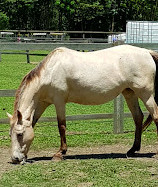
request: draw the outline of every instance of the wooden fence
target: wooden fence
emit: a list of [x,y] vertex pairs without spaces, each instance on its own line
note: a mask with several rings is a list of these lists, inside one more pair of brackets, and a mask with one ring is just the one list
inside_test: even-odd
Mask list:
[[[76,50],[81,51],[93,51],[108,48],[116,45],[120,45],[119,41],[114,43],[95,43],[97,44],[91,43],[59,43],[40,43],[18,43],[0,43],[0,61],[1,63],[2,55],[3,54],[15,54],[26,55],[26,62],[29,63],[30,63],[30,55],[42,56],[46,56],[46,54],[31,53],[30,51],[33,50],[47,50],[51,51],[58,47],[65,47]],[[158,44],[130,44],[132,45],[149,49],[156,50],[157,52],[158,48]],[[14,52],[16,51],[27,51],[25,52]],[[10,51],[8,53],[8,50],[12,50]]]
[[[114,133],[123,133],[123,121],[124,117],[131,117],[131,114],[129,113],[124,113],[123,101],[123,97],[124,96],[120,95],[118,97],[114,99],[114,113],[100,114],[93,114],[77,115],[67,116],[66,119],[68,121],[86,120],[103,119],[113,119],[114,123]],[[16,90],[0,90],[0,97],[14,97],[15,95]],[[41,117],[39,120],[39,122],[52,122],[56,121],[56,117]],[[9,123],[9,121],[6,117],[5,119],[0,119],[0,124],[4,124]]]
[[[65,46],[63,47],[68,47],[72,49],[89,51],[103,49],[117,45],[116,43],[114,44],[73,44],[53,44],[36,44],[26,43],[28,44],[22,43],[2,43],[4,44],[0,44],[0,51],[7,50],[52,50],[58,47]],[[131,114],[129,113],[124,113],[123,101],[123,97],[124,96],[120,95],[115,99],[114,100],[114,113],[104,114],[96,114],[82,115],[68,116],[66,117],[67,121],[80,120],[100,119],[113,119],[114,121],[114,133],[123,133],[123,124],[124,118],[131,118]],[[14,97],[15,93],[15,90],[0,90],[0,97]],[[141,47],[148,48],[146,49],[158,50],[158,44],[133,44],[133,45]],[[40,122],[45,122],[56,121],[56,117],[41,117],[39,121]],[[8,119],[0,119],[0,124],[8,123]],[[143,114],[147,115],[147,112]]]
[[[103,43],[99,44],[81,43],[83,44],[75,43],[59,43],[61,44],[53,43],[49,43],[51,44],[45,43],[46,44],[42,43],[40,44],[34,43],[0,43],[0,63],[2,58],[1,56],[5,54],[15,54],[26,55],[26,59],[27,63],[30,63],[30,55],[46,56],[46,54],[42,54],[32,53],[29,51],[34,50],[47,50],[51,51],[58,47],[65,47],[80,51],[91,51],[98,50],[111,47],[117,44],[111,44]],[[8,50],[12,50],[10,51],[8,53]],[[22,51],[27,51],[25,52],[21,52]],[[18,50],[19,52],[17,52]]]

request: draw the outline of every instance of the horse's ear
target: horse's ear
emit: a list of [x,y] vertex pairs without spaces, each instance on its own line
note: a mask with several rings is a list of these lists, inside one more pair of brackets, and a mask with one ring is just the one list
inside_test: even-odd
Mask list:
[[22,115],[20,111],[18,109],[17,112],[18,124],[23,124],[21,123],[22,121]]
[[7,112],[7,117],[8,115],[9,120],[11,120],[13,116]]

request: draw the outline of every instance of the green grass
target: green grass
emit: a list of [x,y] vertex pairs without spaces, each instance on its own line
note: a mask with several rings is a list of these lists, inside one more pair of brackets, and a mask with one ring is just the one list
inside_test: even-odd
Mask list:
[[157,176],[158,176],[157,169],[158,165],[157,163],[153,166],[151,162],[144,163],[140,161],[133,160],[109,159],[90,159],[86,160],[66,160],[62,162],[55,163],[51,162],[47,162],[40,164],[35,164],[20,166],[14,171],[5,174],[1,180],[0,186],[5,186],[9,187],[14,186],[25,186],[29,187],[33,186],[36,187],[40,185],[41,187],[62,186],[67,187],[72,186],[76,187],[77,186],[95,186],[99,187],[112,186],[128,187],[137,186],[135,187],[141,186],[139,187],[149,186],[149,187],[158,185],[158,181]]
[[[0,180],[0,186],[21,186],[28,187],[41,185],[42,187],[47,186],[99,186],[158,186],[158,181],[157,162],[147,162],[125,159],[105,159],[71,160],[71,159],[56,163],[48,161],[46,162],[15,166],[15,168],[3,174]],[[122,144],[132,147],[134,136],[134,127],[132,119],[125,119],[124,128],[125,133],[121,134],[113,134],[113,120],[107,120],[69,121],[67,123],[67,139],[68,147],[88,147],[105,145]],[[34,67],[38,63],[26,64],[26,56],[20,55],[2,55],[2,61],[0,64],[0,89],[16,89],[19,85],[24,75]],[[38,123],[35,127],[35,138],[31,148],[33,150],[40,150],[51,149],[52,147],[59,148],[60,140],[56,122],[51,123]],[[112,101],[104,105],[96,106],[85,106],[74,104],[68,104],[66,110],[67,115],[98,113],[113,113],[113,101]],[[13,113],[13,106],[14,98],[0,98],[0,118],[6,118],[6,112]],[[142,138],[143,146],[148,145],[153,145],[156,143],[157,139],[155,131],[155,126],[153,123],[147,131],[143,133]],[[9,148],[10,144],[9,131],[9,124],[2,124],[0,127],[0,148],[4,147]],[[43,116],[55,116],[55,111],[54,106],[51,106],[44,112]],[[31,56],[31,61],[36,62],[41,61],[44,57]],[[125,105],[125,112],[129,112],[126,103]],[[141,108],[145,109],[141,102]]]

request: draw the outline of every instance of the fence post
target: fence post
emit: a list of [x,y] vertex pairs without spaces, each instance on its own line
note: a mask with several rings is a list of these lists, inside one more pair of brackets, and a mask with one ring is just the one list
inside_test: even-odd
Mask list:
[[27,63],[30,63],[29,52],[29,50],[26,50],[27,59]]
[[120,95],[115,98],[114,101],[114,132],[115,134],[122,133],[123,133],[123,129],[124,115],[124,108],[123,97],[121,93]]

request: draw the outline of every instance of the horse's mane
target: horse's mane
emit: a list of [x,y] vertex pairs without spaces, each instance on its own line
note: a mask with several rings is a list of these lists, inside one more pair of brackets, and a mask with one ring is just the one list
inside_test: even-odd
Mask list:
[[24,92],[25,88],[26,90],[27,85],[31,83],[36,77],[40,77],[41,71],[43,68],[44,70],[45,65],[50,59],[52,56],[58,49],[57,49],[53,51],[48,55],[46,56],[42,62],[40,62],[38,66],[37,66],[27,74],[24,77],[19,87],[16,92],[15,97],[14,108],[14,112],[13,116],[16,116],[16,114],[18,106],[19,101]]

